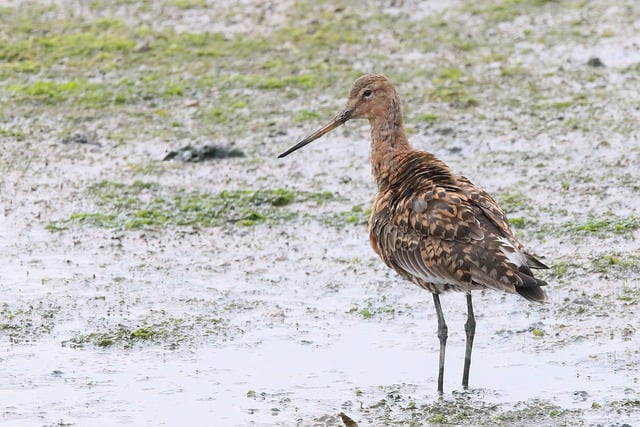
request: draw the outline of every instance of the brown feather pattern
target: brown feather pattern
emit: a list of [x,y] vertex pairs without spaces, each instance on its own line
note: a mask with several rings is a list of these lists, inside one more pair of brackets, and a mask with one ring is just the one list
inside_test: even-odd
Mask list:
[[534,278],[530,268],[545,268],[543,264],[525,250],[512,234],[506,215],[493,199],[483,190],[473,185],[467,178],[455,176],[447,166],[430,153],[412,150],[405,152],[405,158],[397,163],[401,165],[391,178],[385,191],[378,193],[375,199],[369,224],[371,245],[385,263],[406,279],[433,293],[440,293],[451,290],[463,292],[486,288],[519,294],[532,301],[545,302],[547,297],[540,287],[546,285],[544,281]]

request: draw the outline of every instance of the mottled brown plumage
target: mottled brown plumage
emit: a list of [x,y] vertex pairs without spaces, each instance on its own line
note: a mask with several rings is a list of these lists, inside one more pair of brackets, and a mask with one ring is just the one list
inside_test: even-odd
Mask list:
[[440,359],[438,389],[442,393],[442,387],[447,329],[440,305],[439,294],[451,290],[467,293],[468,318],[465,328],[467,335],[463,386],[467,387],[471,352],[475,328],[471,296],[471,290],[490,289],[518,294],[531,301],[548,302],[547,296],[542,288],[547,283],[534,277],[531,268],[548,268],[528,252],[512,233],[506,215],[490,195],[463,176],[455,175],[448,166],[430,153],[414,150],[409,144],[404,128],[400,98],[389,79],[380,75],[364,75],[354,83],[345,109],[324,126],[306,137],[278,157],[283,157],[327,133],[350,119],[367,118],[371,126],[371,158],[372,172],[378,188],[369,223],[371,246],[384,262],[403,277],[433,294],[438,318],[438,335],[440,339]]
[[471,290],[487,288],[518,294],[532,301],[544,302],[547,298],[540,286],[547,284],[534,278],[527,260],[531,261],[533,267],[545,267],[532,257],[513,236],[504,213],[485,191],[474,186],[465,177],[457,177],[441,162],[428,152],[408,151],[403,156],[390,187],[376,195],[369,225],[372,247],[388,266],[400,273],[403,277],[436,294],[451,290],[466,292]]

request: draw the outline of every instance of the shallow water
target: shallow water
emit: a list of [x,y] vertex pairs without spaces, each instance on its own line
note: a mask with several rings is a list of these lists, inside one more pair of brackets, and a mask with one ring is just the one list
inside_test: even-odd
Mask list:
[[[344,324],[339,334],[320,340],[323,344],[310,344],[293,339],[285,328],[271,330],[271,339],[263,334],[248,334],[237,340],[218,346],[168,351],[156,348],[119,352],[62,347],[56,340],[46,339],[32,345],[3,345],[0,349],[0,397],[3,425],[12,426],[32,425],[36,421],[49,425],[61,421],[83,425],[201,425],[210,419],[214,425],[290,425],[300,420],[306,425],[314,414],[335,414],[345,409],[356,420],[359,408],[351,406],[357,388],[363,401],[373,403],[385,396],[390,386],[409,391],[417,402],[436,400],[435,385],[437,354],[407,340],[407,325],[393,320],[388,324],[369,322]],[[637,350],[638,341],[614,341],[604,349],[586,341],[545,353],[532,353],[523,341],[522,350],[513,350],[513,343],[493,345],[489,348],[476,347],[471,372],[471,389],[487,403],[509,404],[536,398],[548,400],[564,408],[588,409],[594,401],[609,401],[628,394],[639,385],[633,372],[612,368],[611,360]],[[464,349],[460,344],[448,346],[445,380],[445,391],[458,390]],[[594,418],[592,422],[613,422],[609,414],[605,419]],[[437,341],[430,332],[424,340]],[[621,421],[629,418],[625,415],[619,415]]]

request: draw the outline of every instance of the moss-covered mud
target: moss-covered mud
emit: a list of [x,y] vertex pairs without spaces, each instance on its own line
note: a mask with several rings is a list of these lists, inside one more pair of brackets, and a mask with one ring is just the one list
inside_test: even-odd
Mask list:
[[[306,1],[0,1],[0,420],[3,425],[342,425],[341,411],[362,425],[611,426],[640,425],[640,204],[639,200],[640,10],[636,2],[540,0],[310,2]],[[495,195],[508,212],[518,236],[552,268],[539,274],[550,283],[551,305],[533,306],[514,296],[480,292],[474,296],[478,324],[469,392],[459,386],[463,361],[465,302],[459,294],[442,297],[450,332],[443,398],[435,394],[438,341],[431,297],[386,269],[369,248],[365,222],[374,188],[369,172],[367,123],[352,123],[282,161],[276,155],[341,108],[353,79],[365,72],[385,73],[395,81],[404,100],[407,126],[414,146],[431,151]],[[213,146],[245,154],[195,163],[161,160],[182,147]]]

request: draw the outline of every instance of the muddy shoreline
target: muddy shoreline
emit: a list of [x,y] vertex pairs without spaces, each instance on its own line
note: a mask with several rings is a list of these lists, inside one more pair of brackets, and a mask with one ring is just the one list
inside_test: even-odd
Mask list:
[[[183,1],[152,2],[0,1],[0,24],[7,29],[0,52],[0,334],[0,419],[4,425],[273,425],[342,426],[341,411],[362,425],[573,426],[633,426],[640,423],[640,265],[639,146],[640,10],[634,2],[506,0],[471,2],[365,2],[356,10],[350,3]],[[395,81],[404,103],[405,119],[413,146],[432,152],[495,196],[508,213],[519,238],[552,269],[543,273],[553,303],[533,306],[515,296],[481,292],[473,295],[478,323],[469,391],[461,390],[465,309],[464,296],[449,293],[441,298],[450,331],[443,397],[435,393],[438,342],[431,296],[389,271],[369,248],[366,221],[374,191],[369,165],[368,124],[355,122],[281,161],[276,155],[342,108],[353,79],[366,71],[385,73]],[[222,147],[245,155],[198,162],[163,161],[167,154],[189,145]]]

